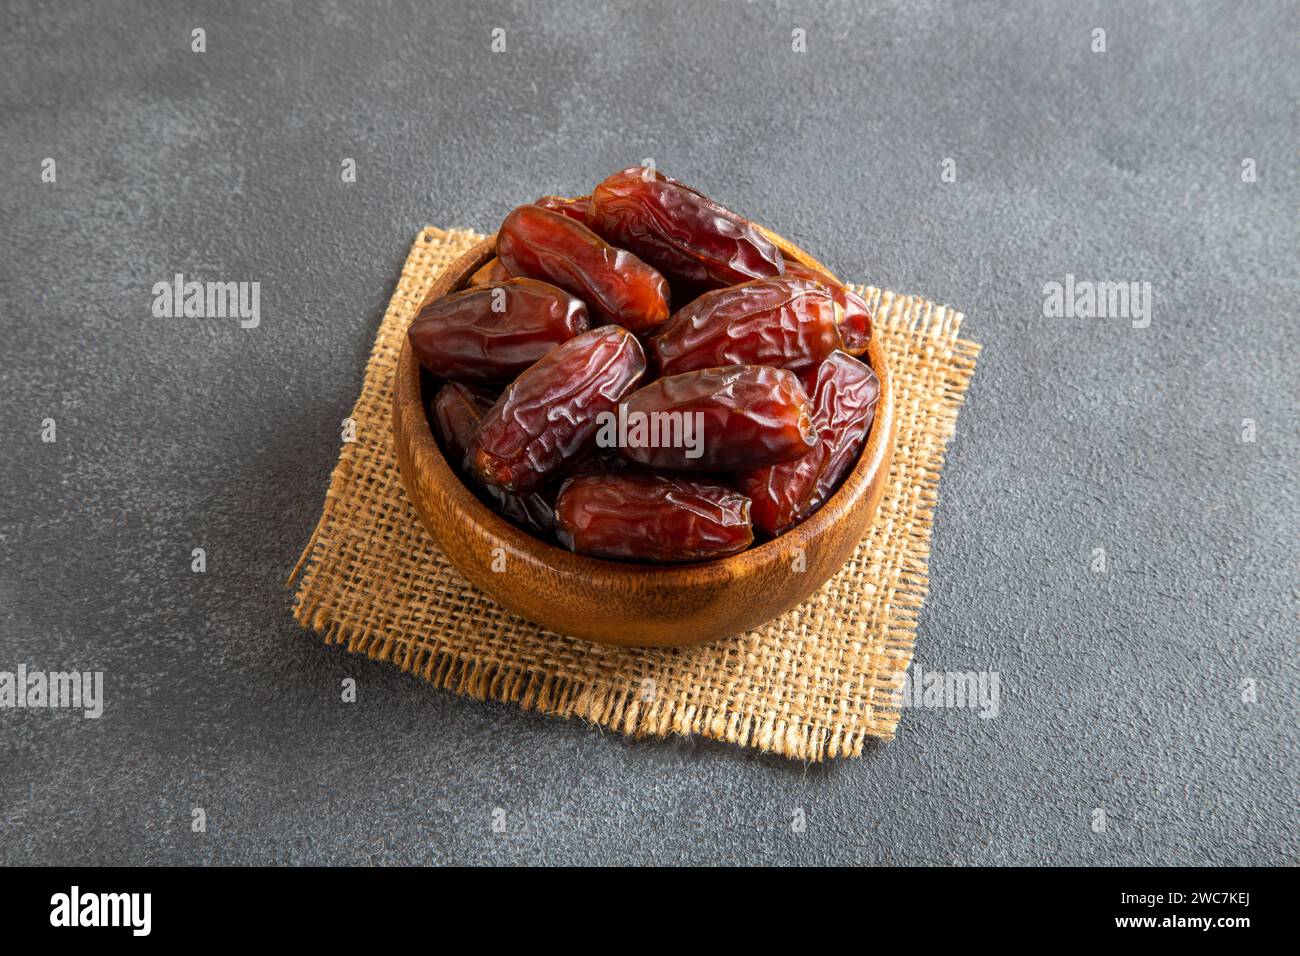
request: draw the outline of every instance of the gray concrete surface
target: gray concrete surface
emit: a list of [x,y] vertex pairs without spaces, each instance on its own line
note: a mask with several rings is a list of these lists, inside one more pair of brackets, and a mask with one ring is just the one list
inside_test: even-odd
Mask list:
[[[1300,8],[1296,4],[902,3],[519,3],[5,5],[0,32],[0,332],[3,348],[0,424],[0,668],[104,670],[106,706],[98,721],[65,711],[0,709],[0,863],[491,862],[1278,864],[1296,860],[1297,184]],[[374,332],[412,237],[425,223],[492,228],[512,205],[546,191],[573,192],[644,156],[806,245],[843,274],[960,307],[985,352],[945,470],[917,658],[925,669],[997,672],[1002,694],[996,719],[953,708],[909,710],[897,739],[856,761],[809,767],[704,741],[631,742],[582,724],[457,698],[299,632],[282,582],[313,527]],[[192,278],[261,282],[261,324],[152,316],[152,286],[179,271]],[[1044,317],[1044,285],[1065,278],[1151,283],[1152,319]],[[358,703],[339,702],[345,677],[358,681]],[[207,573],[191,573],[192,548],[207,549]],[[206,53],[190,51],[194,27],[206,30]],[[191,832],[193,808],[206,810],[207,832]],[[357,182],[340,181],[345,157],[356,159]],[[56,182],[41,182],[44,158],[56,159]],[[491,52],[492,29],[505,30],[506,52]]]

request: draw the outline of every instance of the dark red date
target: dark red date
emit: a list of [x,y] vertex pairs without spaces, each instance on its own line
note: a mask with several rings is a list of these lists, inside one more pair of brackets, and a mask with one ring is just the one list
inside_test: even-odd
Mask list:
[[615,245],[627,248],[683,286],[700,291],[782,274],[783,258],[779,248],[760,231],[756,225],[692,189],[649,168],[637,166],[608,176],[592,193],[586,224]]
[[645,357],[637,338],[620,326],[607,326],[579,335],[553,350],[520,375],[486,414],[470,445],[466,464],[480,481],[514,492],[534,491],[586,452],[598,428],[602,412],[614,413],[620,400],[635,387],[645,371]]
[[842,310],[839,317],[839,327],[843,343],[843,350],[855,356],[865,353],[871,336],[872,318],[868,304],[862,297],[820,270],[786,259],[786,274],[819,282],[829,288],[835,301]]
[[648,343],[663,375],[731,364],[762,365],[799,369],[814,365],[843,345],[837,321],[840,310],[828,288],[805,278],[783,277],[754,281],[705,294],[678,311],[661,331]]
[[547,195],[535,200],[534,204],[566,216],[580,223],[585,223],[586,214],[590,204],[590,196],[571,198],[551,195]]
[[808,396],[794,372],[762,366],[729,366],[695,371],[659,379],[628,396],[619,409],[619,451],[628,461],[653,468],[706,471],[736,471],[800,458],[813,450],[817,443]]
[[831,356],[816,369],[805,372],[806,388],[814,398],[814,421],[827,454],[826,463],[818,474],[813,493],[804,515],[818,508],[827,500],[858,458],[868,436],[880,394],[880,382],[875,372],[865,363],[842,352]]
[[796,461],[740,472],[736,477],[736,486],[752,500],[752,519],[755,529],[769,536],[780,534],[802,518],[827,457],[827,449],[820,443],[813,451]]
[[[462,384],[453,382],[445,385],[439,390],[431,404],[432,413],[446,456],[456,469],[462,468],[469,444],[483,417],[493,404],[493,399]],[[548,534],[553,530],[554,516],[552,504],[544,495],[537,493],[515,495],[490,485],[479,485],[480,490],[505,517],[535,532]]]
[[858,356],[866,353],[871,338],[873,318],[865,299],[842,284],[831,287],[837,303],[842,309],[839,324],[844,350],[851,355]]
[[537,533],[548,536],[553,532],[554,526],[553,498],[549,499],[546,493],[533,492],[522,494],[509,493],[489,485],[481,486],[484,493],[495,505],[500,514],[512,521]]
[[497,256],[510,273],[529,276],[549,282],[586,301],[597,321],[618,324],[636,333],[647,332],[663,324],[669,316],[669,287],[663,276],[631,253],[610,245],[585,226],[561,214],[535,205],[524,205],[514,210],[504,221],[497,236]]
[[648,474],[622,473],[573,478],[563,484],[555,507],[556,534],[561,543],[572,551],[597,557],[660,562],[696,561],[728,555],[746,549],[753,541],[748,499],[733,490],[711,482]]
[[556,287],[533,279],[517,278],[500,284],[478,286],[448,295],[425,304],[407,332],[411,347],[419,363],[439,378],[482,384],[501,384],[509,382],[556,346],[589,329],[590,323],[584,303]]
[[836,352],[806,375],[806,385],[812,397],[814,423],[819,435],[818,449],[799,460],[746,471],[737,476],[737,487],[752,499],[752,515],[754,526],[766,534],[775,535],[808,516],[824,503],[859,456],[871,426],[880,392],[879,380],[871,368],[843,352]]
[[430,405],[430,410],[448,462],[457,470],[463,466],[469,443],[483,416],[493,403],[493,399],[461,383],[449,382],[439,389]]

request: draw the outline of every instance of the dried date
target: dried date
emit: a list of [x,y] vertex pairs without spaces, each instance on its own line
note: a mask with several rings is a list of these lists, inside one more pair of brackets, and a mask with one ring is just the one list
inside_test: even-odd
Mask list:
[[806,384],[812,399],[814,423],[819,435],[818,448],[800,460],[745,471],[737,476],[737,485],[752,501],[752,517],[755,528],[774,536],[811,514],[826,501],[859,455],[868,435],[880,393],[879,379],[870,367],[843,352],[836,352],[806,375]]
[[[468,445],[483,416],[493,406],[493,398],[455,382],[443,385],[432,403],[433,416],[447,456],[458,469],[462,466]],[[554,516],[552,499],[538,493],[514,494],[495,487],[476,483],[475,487],[504,517],[535,533],[549,535],[553,528]]]
[[868,304],[861,296],[820,270],[786,259],[786,274],[819,282],[827,287],[842,311],[839,317],[839,327],[843,343],[843,350],[856,357],[866,352],[871,335],[872,317]]
[[728,555],[746,549],[753,541],[748,499],[734,490],[712,482],[640,473],[618,473],[575,478],[563,483],[556,504],[555,533],[562,544],[575,552],[599,557],[658,562],[696,561]]
[[704,368],[733,364],[762,365],[798,369],[812,366],[843,345],[837,319],[842,311],[827,287],[807,279],[785,275],[773,279],[757,280],[707,293],[678,311],[661,331],[648,342],[664,376]]
[[534,491],[586,453],[603,413],[613,413],[621,399],[637,385],[645,370],[645,357],[637,338],[620,326],[610,325],[584,333],[557,347],[520,375],[488,411],[470,443],[466,464],[480,481],[514,492]]
[[534,204],[566,216],[580,223],[585,223],[586,214],[590,204],[590,196],[571,198],[552,195],[547,195],[535,200]]
[[711,200],[700,193],[651,169],[637,166],[611,175],[593,191],[586,221],[589,226],[612,243],[632,251],[685,288],[700,291],[782,274],[783,258],[779,248],[750,221]]
[[817,444],[808,396],[795,373],[770,367],[737,365],[689,372],[659,379],[629,395],[620,406],[617,425],[619,453],[631,462],[653,468],[705,471],[734,471],[798,459],[813,450]]
[[[462,467],[469,444],[483,417],[493,404],[493,399],[459,383],[452,382],[445,385],[438,391],[431,405],[432,415],[448,459],[458,470]],[[479,489],[497,509],[505,517],[537,533],[549,534],[553,527],[554,515],[552,502],[544,495],[535,492],[521,495],[512,494],[490,485],[478,485]]]
[[443,446],[445,457],[455,468],[460,469],[463,465],[469,442],[484,415],[494,402],[492,398],[458,382],[448,382],[439,389],[430,405],[430,412]]
[[585,226],[561,214],[535,205],[525,205],[513,210],[503,223],[497,237],[497,257],[512,274],[529,276],[550,282],[586,301],[596,321],[618,324],[636,333],[647,332],[663,324],[669,316],[669,286],[661,274],[628,251],[610,245]]
[[502,384],[510,381],[556,346],[589,329],[590,323],[585,304],[557,287],[531,279],[518,278],[494,285],[478,286],[438,298],[425,304],[407,332],[411,347],[419,363],[439,378],[482,384]]

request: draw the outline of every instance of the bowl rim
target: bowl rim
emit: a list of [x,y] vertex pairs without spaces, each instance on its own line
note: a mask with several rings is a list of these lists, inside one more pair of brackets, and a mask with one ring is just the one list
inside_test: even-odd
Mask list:
[[[806,549],[843,520],[868,497],[870,487],[882,467],[888,467],[893,437],[893,379],[877,334],[871,337],[865,357],[880,381],[880,393],[870,433],[853,468],[833,494],[816,512],[781,534],[737,553],[703,561],[659,564],[605,559],[575,553],[523,530],[480,501],[445,458],[433,432],[421,383],[421,370],[404,333],[395,374],[394,403],[394,428],[403,430],[415,472],[449,498],[451,505],[517,555],[528,555],[560,573],[576,575],[597,585],[635,576],[640,584],[653,588],[722,585],[775,562],[788,560],[795,549]],[[485,237],[451,263],[435,281],[421,304],[461,288],[473,273],[495,255],[495,233]],[[815,266],[834,278],[834,274],[793,244],[760,226],[761,230],[781,248],[783,254]],[[412,423],[405,412],[419,409],[419,423]]]

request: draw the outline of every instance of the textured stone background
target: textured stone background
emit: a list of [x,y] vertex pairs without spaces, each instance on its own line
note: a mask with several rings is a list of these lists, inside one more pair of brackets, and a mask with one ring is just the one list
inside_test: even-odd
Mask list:
[[[98,722],[64,712],[0,711],[0,862],[521,862],[1282,863],[1296,859],[1297,185],[1300,8],[1293,4],[791,4],[724,2],[519,3],[235,4],[7,4],[0,16],[0,316],[3,350],[0,475],[0,665],[106,670],[107,710]],[[644,157],[806,245],[844,275],[960,307],[985,351],[946,469],[917,659],[926,669],[998,671],[1002,714],[988,721],[962,710],[909,711],[897,739],[856,761],[812,768],[703,741],[630,742],[585,726],[456,698],[299,632],[281,583],[312,529],[374,332],[412,237],[425,223],[491,229],[513,205],[546,191],[574,193]],[[180,271],[193,278],[261,281],[262,327],[243,331],[233,320],[152,318],[151,285]],[[1043,318],[1043,284],[1064,277],[1151,282],[1153,321]],[[207,809],[208,833],[190,833],[191,807]],[[359,683],[356,705],[338,702],[343,677]],[[194,546],[207,548],[208,573],[190,573]],[[207,29],[207,53],[190,52],[191,28]],[[39,182],[45,156],[57,158],[57,184]],[[358,182],[340,182],[341,158],[356,158]],[[43,418],[57,419],[57,444],[39,441]],[[492,28],[506,29],[507,53],[489,51]],[[807,30],[807,55],[790,51],[793,28]],[[1107,53],[1090,52],[1093,28],[1107,30]],[[957,182],[940,182],[943,158],[956,159]],[[491,832],[493,807],[507,811],[507,832]],[[1110,815],[1104,834],[1088,826],[1096,807]],[[1258,182],[1241,181],[1244,157],[1257,161]],[[1107,573],[1089,568],[1096,547],[1107,550]],[[1257,681],[1257,703],[1241,701],[1244,678]]]

